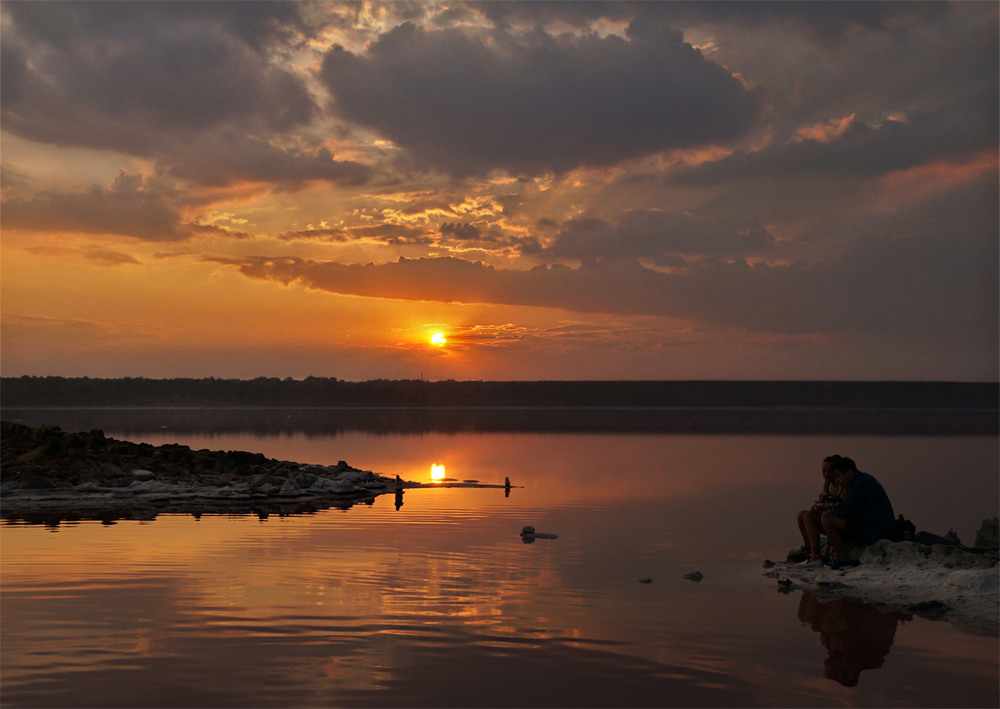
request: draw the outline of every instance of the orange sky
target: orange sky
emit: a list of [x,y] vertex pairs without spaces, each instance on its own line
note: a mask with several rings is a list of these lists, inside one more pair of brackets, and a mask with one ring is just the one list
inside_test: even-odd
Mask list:
[[997,21],[991,3],[867,5],[852,12],[821,4],[746,5],[665,3],[454,4],[222,3],[203,5],[10,2],[2,6],[2,360],[2,375],[296,377],[472,379],[997,379]]

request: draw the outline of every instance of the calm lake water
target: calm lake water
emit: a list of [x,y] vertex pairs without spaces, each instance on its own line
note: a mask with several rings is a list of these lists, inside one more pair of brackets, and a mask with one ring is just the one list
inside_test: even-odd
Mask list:
[[[759,567],[765,558],[778,559],[799,542],[793,517],[819,490],[819,460],[832,452],[850,455],[883,482],[897,509],[923,529],[943,534],[951,527],[970,544],[981,520],[998,514],[1000,456],[997,436],[730,435],[324,431],[204,429],[179,424],[175,413],[162,412],[162,427],[111,426],[99,412],[5,413],[5,418],[60,424],[69,431],[101,427],[114,438],[224,450],[248,450],[281,459],[328,465],[343,459],[359,468],[425,481],[443,466],[446,477],[516,485],[506,497],[503,489],[423,489],[406,491],[398,510],[390,494],[371,504],[288,517],[162,515],[151,521],[80,522],[46,526],[6,521],[2,528],[2,705],[6,707],[269,707],[396,706],[400,707],[855,706],[998,706],[998,638],[968,633],[949,624],[795,592],[783,595]],[[525,545],[518,534],[524,524],[559,537]],[[699,584],[682,577],[696,569],[705,575]]]

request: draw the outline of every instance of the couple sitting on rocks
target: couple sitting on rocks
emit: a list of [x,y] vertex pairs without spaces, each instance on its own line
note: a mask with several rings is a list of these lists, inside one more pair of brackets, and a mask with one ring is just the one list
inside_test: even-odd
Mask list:
[[[833,455],[824,459],[822,465],[824,485],[817,501],[810,509],[798,512],[797,523],[805,545],[789,552],[789,561],[798,561],[804,566],[820,566],[827,563],[833,568],[845,568],[858,564],[848,556],[847,549],[867,545],[884,538],[899,542],[904,536],[884,488],[873,476],[857,470],[855,462],[847,457]],[[828,558],[823,557],[820,540],[821,534],[826,534]]]

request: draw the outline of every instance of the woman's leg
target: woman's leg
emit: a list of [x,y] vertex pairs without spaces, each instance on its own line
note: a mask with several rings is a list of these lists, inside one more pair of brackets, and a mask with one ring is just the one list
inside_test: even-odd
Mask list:
[[810,551],[810,560],[813,561],[820,559],[820,547],[821,519],[819,513],[810,510],[803,512],[800,516],[800,528],[802,531],[806,546]]

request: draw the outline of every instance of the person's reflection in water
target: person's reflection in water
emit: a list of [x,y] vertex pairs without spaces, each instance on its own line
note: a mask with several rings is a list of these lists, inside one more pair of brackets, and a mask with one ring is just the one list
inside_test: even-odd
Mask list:
[[798,614],[799,619],[821,635],[821,644],[828,650],[828,656],[824,662],[824,676],[848,687],[857,686],[861,671],[881,667],[891,648],[898,622],[912,620],[912,615],[898,612],[880,612],[867,604],[851,599],[824,600],[809,592],[804,592],[801,599]]
[[403,504],[403,495],[404,493],[402,488],[397,488],[395,491],[395,509],[398,511]]

